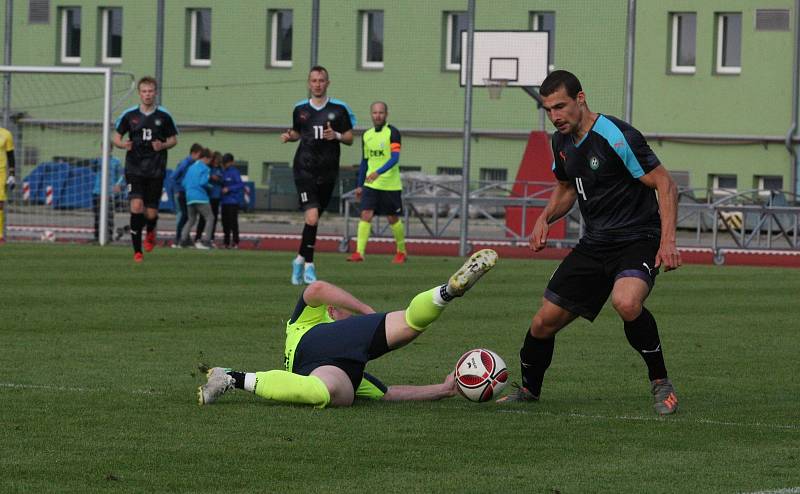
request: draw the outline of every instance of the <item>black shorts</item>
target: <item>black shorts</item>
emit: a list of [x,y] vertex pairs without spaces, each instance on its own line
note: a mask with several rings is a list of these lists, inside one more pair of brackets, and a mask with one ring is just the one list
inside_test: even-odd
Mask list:
[[320,214],[327,208],[336,185],[336,181],[320,181],[312,179],[295,179],[295,181],[300,207],[304,211],[313,208],[319,209]]
[[392,191],[373,189],[366,185],[362,189],[362,193],[360,205],[362,211],[367,210],[373,210],[376,215],[392,215],[397,216],[402,215],[403,211],[402,206],[402,193],[400,190]]
[[385,323],[386,313],[377,313],[361,316],[354,316],[343,320],[317,325],[303,335],[295,350],[292,373],[307,375],[320,366],[331,365],[340,368],[347,374],[353,385],[354,390],[358,388],[364,374],[364,370],[368,361],[375,359],[388,352]]
[[134,175],[126,174],[126,179],[128,186],[128,195],[129,199],[137,198],[142,199],[146,208],[157,209],[159,208],[163,187],[163,177],[155,178],[145,177]]
[[552,275],[544,294],[546,299],[562,308],[587,319],[593,321],[605,303],[613,288],[614,283],[618,278],[633,277],[643,279],[652,290],[659,269],[653,267],[659,246],[659,238],[633,241],[630,243],[600,248],[579,243],[562,262]]

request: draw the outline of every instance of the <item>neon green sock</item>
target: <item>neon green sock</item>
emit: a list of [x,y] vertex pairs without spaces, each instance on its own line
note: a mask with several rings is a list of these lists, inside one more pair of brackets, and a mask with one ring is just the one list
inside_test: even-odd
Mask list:
[[404,226],[402,220],[398,219],[396,223],[392,224],[391,227],[396,243],[397,248],[397,252],[406,253]]
[[4,210],[2,209],[0,209],[0,239],[4,238],[3,237],[4,223]]
[[256,395],[266,399],[296,404],[308,404],[313,405],[317,408],[325,408],[330,402],[330,393],[322,380],[315,376],[304,376],[281,370],[273,370],[265,372],[257,372],[254,391]]
[[437,287],[420,293],[414,297],[405,312],[406,323],[412,328],[418,331],[422,332],[433,322],[438,318],[444,309],[444,305],[437,305],[434,301],[434,293],[441,288]]
[[371,232],[371,223],[359,219],[357,237],[357,251],[363,257],[365,253],[365,249]]

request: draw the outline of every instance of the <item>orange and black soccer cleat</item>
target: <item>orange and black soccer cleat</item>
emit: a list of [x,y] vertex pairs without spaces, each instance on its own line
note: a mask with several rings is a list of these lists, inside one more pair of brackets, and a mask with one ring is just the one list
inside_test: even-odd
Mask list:
[[678,400],[674,391],[674,387],[669,379],[664,378],[651,381],[651,391],[654,397],[654,402],[653,406],[657,414],[662,415],[669,415],[675,413],[678,408]]
[[355,251],[352,255],[347,258],[348,263],[349,262],[364,262],[364,258],[360,253],[356,252]]
[[405,252],[397,252],[392,261],[393,264],[403,264],[406,262],[406,258],[407,256]]
[[136,252],[133,258],[134,262],[138,263],[142,263],[143,259],[143,253],[139,252]]

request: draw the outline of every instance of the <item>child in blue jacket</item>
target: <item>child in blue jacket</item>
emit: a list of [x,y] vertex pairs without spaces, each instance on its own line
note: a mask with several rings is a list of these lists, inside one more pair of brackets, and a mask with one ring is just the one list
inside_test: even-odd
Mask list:
[[181,232],[181,248],[190,246],[190,234],[199,216],[203,217],[206,221],[205,230],[201,239],[194,244],[197,249],[211,249],[210,236],[212,226],[209,193],[209,164],[211,160],[211,152],[205,147],[200,153],[198,160],[189,167],[183,179],[182,184],[185,190],[188,214],[188,219]]
[[234,165],[234,157],[231,153],[227,153],[222,157],[223,177],[222,197],[221,201],[222,207],[222,222],[224,234],[224,242],[225,248],[229,248],[238,249],[239,239],[238,211],[242,196],[244,185],[238,170]]

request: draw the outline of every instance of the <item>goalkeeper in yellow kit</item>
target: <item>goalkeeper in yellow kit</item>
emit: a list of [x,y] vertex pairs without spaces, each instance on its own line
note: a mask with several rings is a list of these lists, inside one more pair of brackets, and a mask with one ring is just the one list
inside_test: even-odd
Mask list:
[[455,395],[456,389],[452,374],[448,375],[443,383],[425,386],[386,386],[376,378],[366,373],[365,368],[368,362],[405,345],[420,335],[441,313],[452,300],[461,296],[495,265],[498,255],[492,250],[486,249],[474,253],[445,284],[419,293],[405,310],[377,314],[371,307],[344,290],[324,281],[313,282],[304,290],[287,325],[285,352],[285,369],[262,372],[241,372],[219,367],[207,371],[207,383],[198,388],[198,400],[201,405],[211,404],[230,389],[243,389],[264,398],[285,403],[312,405],[320,409],[329,406],[350,406],[357,397],[384,400],[435,400]]
[[15,184],[15,166],[14,147],[12,134],[5,128],[0,127],[0,243],[5,241],[4,235],[5,227],[5,217],[6,187],[10,190],[14,188]]

